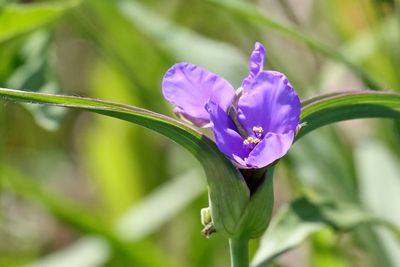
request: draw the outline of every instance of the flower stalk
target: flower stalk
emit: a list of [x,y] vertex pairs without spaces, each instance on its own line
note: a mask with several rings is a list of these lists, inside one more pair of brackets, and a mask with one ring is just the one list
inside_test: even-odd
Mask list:
[[231,267],[249,267],[248,243],[249,241],[246,239],[236,239],[230,238],[229,241],[230,252],[231,260]]

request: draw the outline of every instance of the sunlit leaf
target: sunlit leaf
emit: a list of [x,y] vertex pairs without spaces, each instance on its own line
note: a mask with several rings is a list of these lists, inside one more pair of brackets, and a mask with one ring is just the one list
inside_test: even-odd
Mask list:
[[80,1],[78,0],[73,0],[69,1],[59,1],[55,3],[20,4],[10,4],[2,7],[0,14],[0,43],[43,26],[59,17],[67,10],[78,5]]

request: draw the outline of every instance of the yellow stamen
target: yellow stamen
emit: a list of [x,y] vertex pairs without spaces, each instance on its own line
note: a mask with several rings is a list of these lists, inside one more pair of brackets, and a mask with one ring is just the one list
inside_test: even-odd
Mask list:
[[248,138],[243,141],[243,142],[245,145],[249,145],[251,143],[256,144],[260,142],[261,140],[258,138],[248,137]]
[[254,126],[253,129],[254,132],[262,133],[263,132],[263,128],[262,127],[258,127]]

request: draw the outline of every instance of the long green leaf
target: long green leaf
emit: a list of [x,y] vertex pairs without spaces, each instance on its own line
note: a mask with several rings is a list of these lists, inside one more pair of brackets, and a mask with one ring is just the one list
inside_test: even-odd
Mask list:
[[71,1],[61,1],[57,3],[24,4],[10,4],[1,9],[0,16],[0,43],[8,40],[41,27],[59,17],[65,11],[76,6],[81,1],[77,0]]
[[345,56],[336,49],[306,34],[296,27],[283,24],[272,19],[257,7],[244,1],[232,0],[207,0],[210,2],[225,9],[256,23],[260,24],[271,29],[275,30],[309,46],[312,49],[334,60],[345,64],[365,82],[368,87],[379,89],[383,87],[372,77],[359,66]]
[[87,98],[46,94],[6,89],[0,89],[0,95],[7,99],[34,103],[55,105],[89,111],[135,123],[160,133],[186,148],[189,151],[198,159],[203,166],[206,173],[213,215],[213,219],[217,230],[228,235],[233,234],[249,199],[250,193],[241,175],[238,171],[224,155],[219,151],[214,142],[209,139],[198,131],[185,124],[163,115],[132,106],[120,104]]
[[319,96],[313,99],[308,99],[303,106],[301,113],[301,121],[306,124],[299,132],[297,137],[298,139],[310,132],[318,128],[328,124],[346,120],[365,118],[389,118],[400,119],[400,94],[396,93],[384,92],[362,91],[356,91],[354,92],[347,92],[335,94],[331,94]]

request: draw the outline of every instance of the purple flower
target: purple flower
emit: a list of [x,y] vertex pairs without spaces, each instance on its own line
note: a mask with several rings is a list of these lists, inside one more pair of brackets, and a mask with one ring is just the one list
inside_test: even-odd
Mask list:
[[178,63],[171,67],[165,74],[162,85],[164,97],[175,106],[175,112],[181,117],[200,127],[211,126],[213,131],[218,148],[241,168],[261,168],[272,163],[286,154],[293,142],[299,122],[301,104],[297,94],[284,74],[276,71],[264,71],[263,67],[265,56],[265,49],[260,43],[256,43],[255,48],[250,57],[250,72],[236,92],[231,85],[221,77],[197,66],[187,63]]

